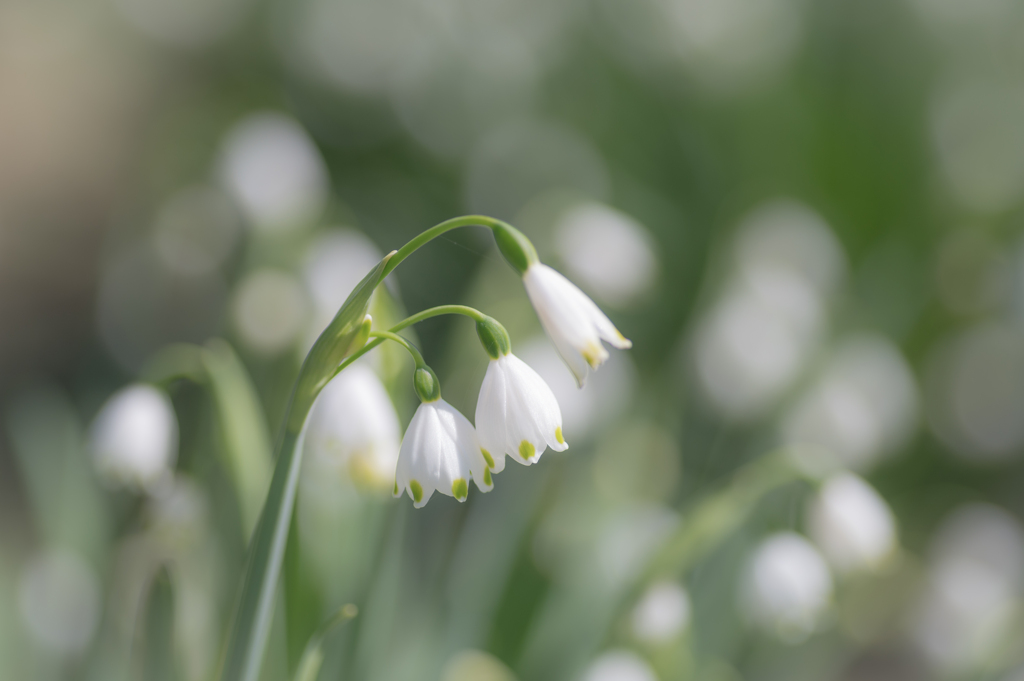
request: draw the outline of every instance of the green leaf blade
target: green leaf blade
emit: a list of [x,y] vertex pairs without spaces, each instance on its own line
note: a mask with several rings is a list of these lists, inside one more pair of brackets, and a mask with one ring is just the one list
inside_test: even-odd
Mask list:
[[392,251],[356,287],[332,321],[317,340],[304,361],[289,404],[284,427],[277,446],[277,457],[266,500],[251,543],[242,589],[226,653],[221,681],[257,681],[269,632],[275,594],[281,571],[298,484],[305,422],[316,396],[333,375],[338,364],[349,354],[362,326],[372,293],[382,280]]

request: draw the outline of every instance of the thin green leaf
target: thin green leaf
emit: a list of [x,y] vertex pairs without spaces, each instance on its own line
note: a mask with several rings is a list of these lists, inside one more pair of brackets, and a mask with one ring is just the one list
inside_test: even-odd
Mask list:
[[134,657],[135,678],[147,681],[172,681],[177,678],[173,639],[174,605],[173,591],[170,579],[166,569],[162,568],[153,578],[142,614],[142,626],[138,628]]
[[357,607],[353,604],[346,604],[327,620],[313,633],[308,642],[296,670],[294,681],[315,681],[319,673],[324,658],[323,641],[327,633],[333,628],[354,618],[358,613]]
[[259,517],[260,510],[268,488],[271,470],[271,444],[265,418],[254,387],[243,365],[231,347],[222,339],[212,339],[201,352],[201,360],[209,379],[209,383],[218,413],[225,463],[232,478],[238,498],[246,538],[250,537]]
[[302,458],[303,427],[316,396],[333,374],[336,367],[352,350],[352,345],[362,325],[372,292],[380,282],[392,253],[385,257],[377,267],[364,278],[342,306],[335,318],[317,340],[304,362],[291,397],[283,431],[277,447],[277,458],[266,501],[250,546],[246,572],[229,642],[222,677],[223,681],[256,681],[263,657],[294,504]]

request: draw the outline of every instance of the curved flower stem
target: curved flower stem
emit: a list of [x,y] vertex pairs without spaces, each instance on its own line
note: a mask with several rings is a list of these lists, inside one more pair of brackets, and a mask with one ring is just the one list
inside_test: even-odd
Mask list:
[[[482,321],[488,317],[474,308],[462,305],[444,305],[426,309],[403,320],[386,332],[371,332],[370,336],[376,338],[348,357],[338,366],[334,373],[335,376],[365,354],[382,344],[388,337],[383,336],[384,333],[389,333],[393,334],[417,323],[433,317],[449,314],[457,314],[469,317],[475,321]],[[403,337],[400,342],[405,341]]]
[[491,229],[498,227],[507,227],[506,223],[491,217],[479,215],[470,215],[450,219],[440,223],[422,233],[408,242],[392,256],[383,272],[382,278],[385,277],[407,257],[423,245],[435,238],[451,230],[465,226],[482,226]]
[[386,331],[380,331],[378,332],[370,332],[370,337],[377,338],[381,340],[391,340],[403,346],[412,356],[415,362],[417,369],[426,365],[421,354],[408,340],[394,333]]

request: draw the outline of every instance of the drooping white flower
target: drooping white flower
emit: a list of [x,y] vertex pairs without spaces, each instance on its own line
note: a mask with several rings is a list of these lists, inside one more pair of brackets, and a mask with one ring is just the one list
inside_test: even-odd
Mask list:
[[137,489],[150,489],[167,476],[177,456],[178,424],[170,401],[164,393],[149,385],[137,384],[124,388],[113,395],[102,407],[93,424],[91,432],[91,450],[98,473],[109,482]]
[[556,398],[544,380],[528,365],[513,354],[508,353],[490,361],[481,388],[476,409],[476,421],[479,440],[489,467],[496,474],[504,469],[506,453],[522,464],[529,465],[537,461],[547,446],[558,452],[568,448],[562,433],[562,417]]
[[766,539],[758,546],[743,577],[741,603],[750,621],[774,633],[786,642],[797,643],[807,638],[815,629],[832,596],[832,578],[825,561],[809,542],[792,532],[781,532]]
[[18,605],[25,626],[34,641],[47,652],[62,655],[79,655],[87,648],[95,633],[102,609],[102,596],[100,583],[93,568],[76,553],[62,548],[51,548],[31,559],[22,570],[18,591]]
[[846,472],[837,474],[823,483],[821,489],[812,502],[808,514],[809,532],[832,567],[841,573],[878,568],[896,549],[896,527],[892,512],[878,492],[860,477]]
[[464,502],[468,495],[468,480],[473,479],[482,492],[489,491],[493,486],[489,469],[482,453],[475,429],[464,415],[438,396],[435,400],[422,402],[415,413],[402,441],[393,493],[396,498],[407,492],[417,508],[422,508],[429,500],[434,490]]
[[573,373],[581,388],[585,382],[589,369],[597,369],[609,356],[602,344],[602,340],[619,349],[629,349],[633,344],[621,334],[607,317],[588,296],[557,271],[537,261],[528,266],[523,275],[524,285],[533,306],[546,332]]
[[657,676],[648,663],[634,652],[623,649],[613,649],[602,654],[589,665],[583,676],[584,681],[657,681]]
[[690,622],[691,604],[688,592],[678,583],[671,581],[663,581],[654,584],[647,590],[634,609],[632,615],[632,632],[638,640],[646,643],[659,644],[669,642],[686,629]]
[[325,387],[318,397],[311,413],[305,438],[305,445],[308,450],[338,466],[358,485],[386,490],[394,477],[400,444],[400,426],[395,409],[381,381],[370,367],[364,364],[357,363],[342,372]]

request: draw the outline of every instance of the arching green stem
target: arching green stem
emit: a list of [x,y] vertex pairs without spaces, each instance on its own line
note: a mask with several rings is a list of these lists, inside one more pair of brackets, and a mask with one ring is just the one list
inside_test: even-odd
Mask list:
[[383,273],[385,277],[406,258],[426,243],[447,232],[460,227],[469,226],[482,226],[492,229],[496,227],[506,225],[502,221],[482,215],[471,215],[453,218],[440,223],[418,235],[406,244],[392,257]]
[[[427,319],[448,314],[456,314],[466,316],[478,322],[488,319],[487,315],[474,308],[462,305],[445,305],[426,309],[408,317],[389,329],[389,333],[395,333]],[[365,354],[382,344],[386,338],[380,336],[381,332],[371,332],[370,337],[379,336],[369,342],[342,362],[335,371],[335,376]]]
[[386,331],[379,331],[369,333],[371,338],[377,338],[381,340],[391,340],[396,342],[407,350],[413,358],[418,369],[426,365],[421,354],[408,340],[392,332]]

